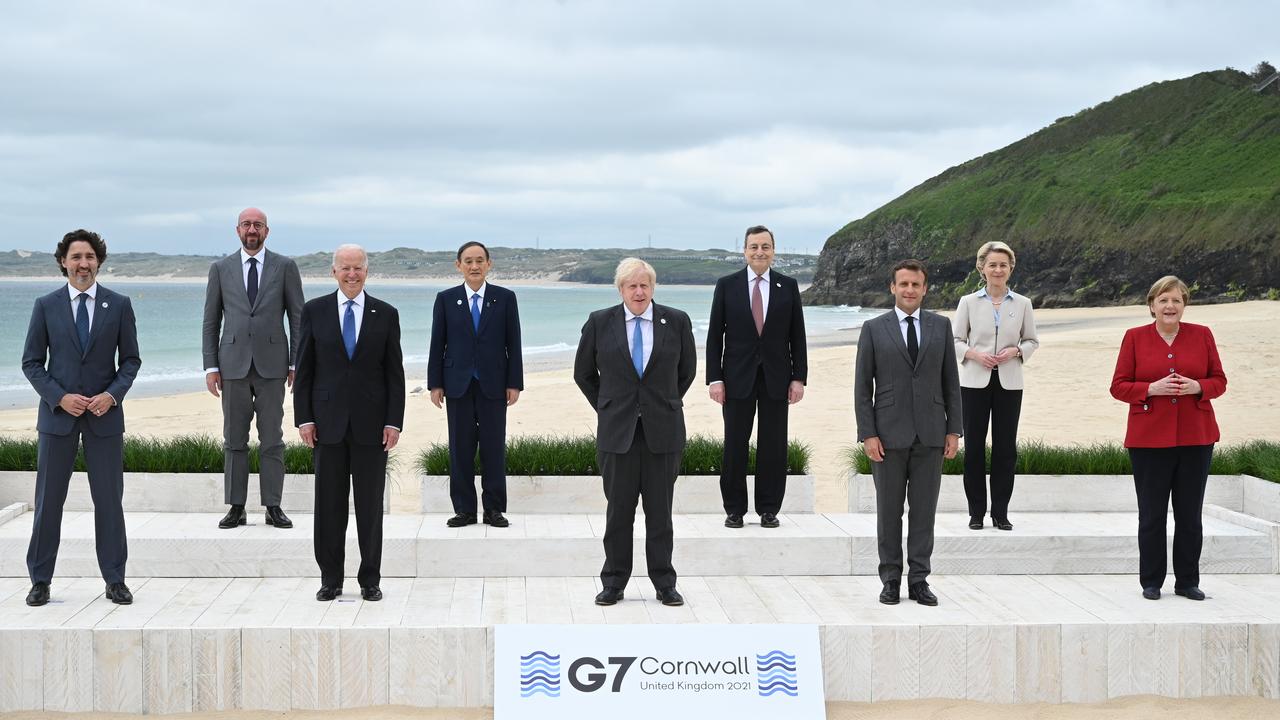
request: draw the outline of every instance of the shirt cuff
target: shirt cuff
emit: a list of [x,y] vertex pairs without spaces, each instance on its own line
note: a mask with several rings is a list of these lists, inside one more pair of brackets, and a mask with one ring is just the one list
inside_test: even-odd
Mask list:
[[219,372],[219,368],[217,367],[213,367],[209,368],[206,368],[205,371],[206,374],[217,372]]
[[317,423],[313,422],[306,422],[298,425],[299,430],[303,427],[309,426],[313,426]]
[[707,385],[710,386],[720,384],[724,384],[724,381],[720,380],[715,380],[717,381],[712,381]]
[[390,428],[395,430],[398,432],[402,432],[401,428],[395,426],[389,425],[385,425],[384,428]]
[[115,406],[119,404],[115,397],[108,392],[104,391],[104,393],[108,395],[112,400],[112,405]]

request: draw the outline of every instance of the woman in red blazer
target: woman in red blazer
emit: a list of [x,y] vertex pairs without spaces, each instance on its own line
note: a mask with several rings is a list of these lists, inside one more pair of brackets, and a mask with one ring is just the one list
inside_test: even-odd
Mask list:
[[1204,326],[1181,322],[1189,297],[1187,286],[1175,276],[1166,276],[1157,281],[1147,293],[1148,307],[1156,322],[1128,330],[1122,342],[1111,386],[1111,395],[1130,405],[1125,443],[1132,462],[1139,510],[1140,579],[1145,599],[1158,600],[1166,574],[1166,516],[1171,494],[1175,525],[1173,552],[1175,593],[1196,601],[1206,597],[1199,587],[1198,563],[1202,544],[1201,510],[1214,442],[1220,437],[1210,400],[1225,393],[1226,379],[1212,333]]

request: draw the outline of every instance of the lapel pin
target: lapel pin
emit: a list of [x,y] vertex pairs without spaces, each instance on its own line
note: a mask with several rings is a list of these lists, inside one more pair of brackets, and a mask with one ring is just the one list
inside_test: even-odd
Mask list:
[[665,325],[667,322],[666,318],[661,318],[659,321],[660,323]]
[[460,299],[459,298],[456,302],[457,305],[462,305],[462,300]]
[[376,309],[372,308],[369,309],[370,313],[376,313]]
[[101,305],[102,308],[108,308],[109,304],[105,301],[103,301]]
[[776,287],[781,288],[781,284],[782,283],[778,282],[776,283]]

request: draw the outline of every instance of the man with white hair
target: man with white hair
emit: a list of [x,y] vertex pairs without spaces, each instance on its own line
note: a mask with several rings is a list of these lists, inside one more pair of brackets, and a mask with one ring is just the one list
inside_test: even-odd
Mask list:
[[295,420],[302,443],[314,448],[315,474],[314,548],[322,579],[315,599],[329,602],[342,593],[349,494],[353,495],[361,560],[357,577],[364,601],[381,601],[380,566],[382,547],[382,513],[388,453],[397,444],[404,421],[405,386],[398,314],[396,308],[364,292],[368,269],[368,256],[359,245],[342,245],[335,251],[332,270],[339,290],[309,301],[303,310],[294,397]]

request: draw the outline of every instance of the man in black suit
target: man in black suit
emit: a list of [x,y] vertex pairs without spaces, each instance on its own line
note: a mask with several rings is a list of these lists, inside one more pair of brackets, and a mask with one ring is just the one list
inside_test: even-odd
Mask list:
[[141,366],[134,315],[129,298],[96,284],[96,277],[107,255],[105,242],[95,233],[82,229],[66,234],[56,248],[54,256],[69,284],[35,301],[22,357],[23,372],[40,397],[37,426],[39,434],[34,520],[27,561],[32,587],[25,601],[31,607],[47,604],[59,546],[62,514],[77,451],[83,441],[90,491],[94,505],[95,541],[98,564],[106,585],[106,597],[116,604],[130,604],[133,596],[125,583],[127,544],[122,504],[123,490],[122,456],[124,421],[122,403]]
[[754,506],[764,528],[776,528],[786,486],[788,406],[802,400],[807,376],[807,347],[798,281],[771,269],[776,247],[771,231],[762,225],[747,229],[743,248],[748,267],[719,279],[714,290],[706,347],[707,382],[711,399],[723,406],[724,446],[720,483],[727,528],[742,528],[747,508],[746,478],[749,441],[755,416],[759,418]]
[[295,420],[303,443],[313,448],[316,472],[314,546],[322,580],[315,599],[329,602],[342,592],[349,493],[353,493],[361,561],[357,577],[363,600],[381,601],[380,566],[382,547],[382,513],[388,452],[397,444],[404,421],[405,389],[398,312],[394,307],[363,292],[368,270],[367,253],[358,245],[342,245],[335,251],[332,268],[340,291],[308,301],[303,309],[294,397]]
[[926,581],[931,569],[935,518],[943,459],[955,457],[962,431],[961,393],[951,323],[946,317],[920,309],[928,287],[926,267],[917,260],[903,260],[892,269],[890,290],[895,299],[895,309],[863,323],[857,347],[854,388],[857,436],[871,462],[876,491],[879,574],[884,586],[878,600],[885,604],[898,604],[903,567],[902,522],[904,502],[908,502],[908,598],[932,607],[939,602]]
[[673,547],[672,499],[685,442],[682,398],[696,376],[696,349],[687,313],[651,302],[657,276],[652,266],[637,258],[626,258],[619,264],[614,278],[624,303],[593,312],[583,327],[574,367],[575,381],[597,414],[597,456],[608,502],[604,540],[606,558],[601,573],[603,589],[594,599],[597,605],[612,605],[621,599],[631,574],[634,515],[638,499],[642,496],[646,530],[645,547],[648,575],[664,605],[683,605],[683,599],[675,587],[677,577],[671,563]]
[[483,522],[495,527],[508,527],[505,467],[506,421],[507,407],[516,404],[523,386],[519,314],[515,293],[485,281],[492,264],[486,245],[473,241],[460,246],[455,264],[463,277],[462,285],[439,292],[434,305],[428,368],[428,386],[432,403],[439,409],[446,396],[450,459],[450,495],[455,515],[446,522],[449,527],[460,527],[477,523],[477,499],[474,485],[476,449],[480,449]]

